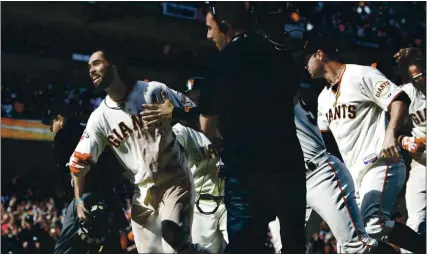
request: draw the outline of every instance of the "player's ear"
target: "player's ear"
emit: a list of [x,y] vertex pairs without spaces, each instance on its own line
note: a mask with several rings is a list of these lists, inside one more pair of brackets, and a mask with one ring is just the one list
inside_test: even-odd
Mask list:
[[59,122],[59,123],[61,126],[62,128],[65,122],[65,118],[62,116],[58,114],[56,118]]
[[324,57],[324,54],[322,50],[318,50],[316,53],[316,55],[321,61]]

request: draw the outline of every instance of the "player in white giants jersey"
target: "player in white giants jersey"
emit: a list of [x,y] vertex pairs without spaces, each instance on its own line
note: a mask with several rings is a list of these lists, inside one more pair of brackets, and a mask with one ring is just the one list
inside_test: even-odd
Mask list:
[[118,60],[104,50],[93,53],[88,62],[90,76],[96,88],[104,89],[107,93],[106,97],[98,108],[91,114],[84,132],[70,160],[70,169],[73,173],[75,181],[75,197],[77,201],[77,211],[80,219],[85,219],[87,211],[81,198],[81,193],[84,186],[84,176],[88,171],[91,165],[95,163],[105,147],[109,145],[126,170],[124,174],[135,186],[131,212],[132,220],[132,228],[137,249],[139,253],[174,253],[192,248],[189,228],[191,227],[194,199],[194,186],[184,153],[181,149],[173,134],[170,122],[165,121],[153,128],[148,129],[145,122],[141,118],[142,104],[161,101],[161,91],[165,92],[172,103],[177,107],[193,106],[193,104],[187,97],[172,90],[162,83],[156,82],[148,82],[125,83],[123,74],[119,76],[118,72],[123,70],[118,65]]
[[[393,253],[393,249],[388,245],[371,238],[366,232],[361,214],[356,202],[355,191],[352,177],[349,171],[344,164],[338,158],[326,152],[326,147],[321,134],[314,117],[304,104],[303,100],[296,98],[295,113],[295,121],[297,132],[297,136],[300,142],[306,164],[307,194],[307,202],[306,221],[307,223],[313,209],[326,221],[337,240],[338,246],[337,253]],[[276,220],[270,223],[271,240],[276,252],[281,251],[280,232],[280,222],[276,217]]]
[[387,240],[394,245],[418,253],[425,253],[425,240],[404,224],[392,221],[390,217],[396,200],[404,184],[406,177],[406,168],[401,158],[397,141],[397,133],[408,115],[408,106],[410,101],[407,95],[375,68],[341,63],[338,59],[337,48],[333,46],[333,40],[329,40],[323,36],[318,36],[306,42],[304,55],[307,56],[307,69],[312,78],[325,78],[330,85],[324,88],[318,98],[318,121],[320,130],[332,132],[344,161],[352,175],[356,189],[356,196],[364,221],[367,232],[376,239]]
[[[224,183],[217,175],[217,163],[219,163],[219,156],[216,151],[211,142],[203,133],[177,123],[172,127],[178,142],[182,145],[187,152],[188,163],[194,178],[197,204],[194,208],[194,216],[192,230],[192,238],[194,243],[199,244],[203,247],[210,253],[223,253],[228,240],[227,229],[227,215],[223,199]],[[186,95],[197,104],[200,93],[200,89],[204,82],[203,78],[192,78],[187,81],[187,88]]]
[[408,83],[401,88],[407,93],[411,100],[409,108],[409,113],[412,120],[413,127],[411,132],[413,136],[403,136],[399,137],[399,143],[403,149],[409,150],[412,158],[411,167],[407,183],[405,196],[408,213],[407,225],[412,228],[416,232],[425,236],[426,232],[426,186],[425,182],[426,170],[426,140],[426,99],[425,95],[426,91],[425,72],[425,57],[420,48],[406,48],[401,50],[394,56],[401,70],[403,79]]

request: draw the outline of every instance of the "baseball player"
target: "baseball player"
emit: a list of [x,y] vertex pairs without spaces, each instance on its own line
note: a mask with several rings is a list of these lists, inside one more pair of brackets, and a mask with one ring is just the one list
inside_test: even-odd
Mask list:
[[[227,215],[223,199],[224,182],[216,176],[217,163],[219,163],[219,157],[212,143],[203,133],[177,123],[173,126],[173,130],[179,143],[184,147],[188,155],[188,163],[194,178],[196,194],[196,205],[194,209],[194,216],[192,228],[192,236],[193,242],[199,244],[211,253],[222,253],[228,240],[227,231]],[[195,78],[188,79],[186,94],[197,106],[198,98],[200,95],[200,89],[204,82],[203,78]],[[219,137],[215,143],[220,143]]]
[[406,186],[405,198],[408,215],[407,225],[425,238],[426,228],[426,192],[425,179],[426,163],[425,140],[426,134],[425,130],[426,126],[426,118],[425,95],[426,91],[425,84],[425,57],[421,50],[416,48],[406,48],[399,51],[395,56],[397,62],[402,71],[402,75],[407,83],[402,88],[408,95],[412,101],[409,107],[409,113],[412,120],[412,136],[399,136],[399,144],[411,154],[412,159],[411,164],[411,168]]
[[[119,231],[125,228],[129,225],[118,200],[114,199],[113,186],[121,182],[122,178],[119,174],[121,167],[114,156],[111,151],[107,151],[100,158],[99,162],[96,166],[94,171],[90,172],[86,178],[86,185],[83,191],[83,197],[89,208],[103,202],[105,209],[94,218],[96,211],[91,211],[90,222],[93,225],[103,225],[100,227],[86,227],[88,230],[87,234],[82,234],[81,228],[86,228],[77,221],[76,200],[71,201],[65,213],[61,234],[55,246],[54,253],[120,253],[120,238]],[[55,161],[61,172],[69,172],[67,164],[70,156],[78,142],[85,127],[81,122],[75,109],[70,105],[63,103],[56,103],[43,118],[42,123],[49,125],[54,137],[53,144]],[[71,177],[68,173],[67,177],[68,183],[67,187],[71,190]],[[97,217],[102,214],[105,215],[106,220]]]
[[[326,147],[315,119],[301,98],[295,97],[295,123],[297,131],[297,135],[300,142],[306,164],[307,198],[306,222],[307,222],[313,209],[327,222],[337,240],[338,246],[337,253],[368,253],[376,251],[379,253],[392,253],[395,251],[388,245],[372,238],[366,233],[361,215],[356,202],[355,191],[353,180],[349,171],[345,165],[337,158],[326,151]],[[280,224],[279,220],[277,219],[270,223],[271,241],[277,253],[282,249],[279,232]]]
[[[395,245],[419,253],[425,253],[425,247],[424,240],[407,226],[390,220],[391,215],[395,201],[406,179],[406,168],[400,156],[397,141],[397,133],[407,116],[407,110],[410,100],[406,94],[375,68],[364,66],[340,63],[336,47],[323,36],[317,36],[305,44],[305,55],[308,59],[307,69],[312,78],[325,78],[330,85],[325,87],[318,98],[318,124],[321,131],[328,131],[332,132],[344,161],[351,173],[356,189],[356,197],[364,220],[366,231],[375,238],[381,240],[386,240]],[[389,120],[387,114],[391,114]]]
[[[220,175],[225,178],[224,204],[227,210],[227,232],[229,240],[225,253],[248,253],[271,251],[265,244],[269,222],[277,216],[281,218],[293,218],[289,220],[282,220],[282,224],[287,223],[280,230],[281,239],[287,239],[287,251],[291,253],[303,253],[305,249],[304,220],[306,196],[303,157],[296,135],[293,119],[293,106],[292,99],[298,84],[292,73],[294,63],[290,55],[284,52],[280,52],[272,41],[259,34],[244,32],[249,30],[247,20],[248,11],[242,3],[219,2],[208,10],[206,18],[207,38],[214,42],[220,52],[206,74],[206,86],[202,89],[198,109],[181,112],[177,111],[166,102],[156,107],[148,106],[152,112],[143,111],[145,119],[160,118],[170,115],[176,119],[188,121],[200,120],[200,128],[209,139],[218,127],[224,139],[224,148],[221,154],[221,159],[224,163]],[[271,93],[260,93],[259,86],[269,85]],[[254,106],[253,101],[267,102],[269,109],[265,109],[261,106]],[[270,121],[278,116],[285,120],[280,122]],[[285,147],[292,146],[291,151]]]
[[146,129],[146,122],[142,121],[140,114],[143,104],[156,102],[161,99],[161,89],[165,92],[172,103],[177,107],[192,106],[192,102],[187,97],[170,89],[164,84],[157,82],[126,82],[125,76],[119,73],[123,71],[120,60],[103,49],[93,53],[88,61],[89,73],[95,87],[106,91],[107,95],[98,108],[92,113],[79,143],[70,159],[70,168],[75,178],[75,197],[77,202],[79,218],[84,220],[84,203],[81,198],[81,189],[84,184],[84,177],[91,165],[95,164],[99,156],[108,144],[126,170],[124,174],[135,186],[131,215],[131,221],[135,242],[139,253],[173,253],[181,251],[192,251],[191,238],[189,230],[191,226],[194,200],[194,185],[190,171],[187,166],[187,161],[172,131],[172,127],[168,121],[164,121],[154,128]]

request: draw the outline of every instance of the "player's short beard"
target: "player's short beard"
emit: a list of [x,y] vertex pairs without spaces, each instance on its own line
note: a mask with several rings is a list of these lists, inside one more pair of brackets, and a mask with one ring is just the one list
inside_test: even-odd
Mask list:
[[97,89],[104,90],[108,88],[113,83],[114,79],[114,67],[110,65],[109,65],[106,70],[103,76],[101,81],[98,86],[94,87]]

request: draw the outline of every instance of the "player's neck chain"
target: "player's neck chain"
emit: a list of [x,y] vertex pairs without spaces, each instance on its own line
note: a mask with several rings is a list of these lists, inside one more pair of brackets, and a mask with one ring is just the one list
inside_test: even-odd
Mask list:
[[[337,86],[335,94],[335,101],[333,105],[335,107],[337,104],[338,99],[340,95],[340,80],[345,69],[345,65],[344,64],[338,72],[335,78],[333,84],[332,82],[332,86]],[[330,88],[333,89],[333,87]]]
[[342,73],[345,69],[345,65],[343,65],[337,73],[337,75],[336,75],[332,84],[332,86],[336,85],[339,81]]
[[131,91],[133,91],[133,88],[134,86],[131,87],[127,86],[127,90],[125,94],[120,100],[114,101],[118,106],[116,106],[112,107],[107,104],[106,100],[104,100],[106,106],[111,109],[122,109],[125,105],[125,103]]

